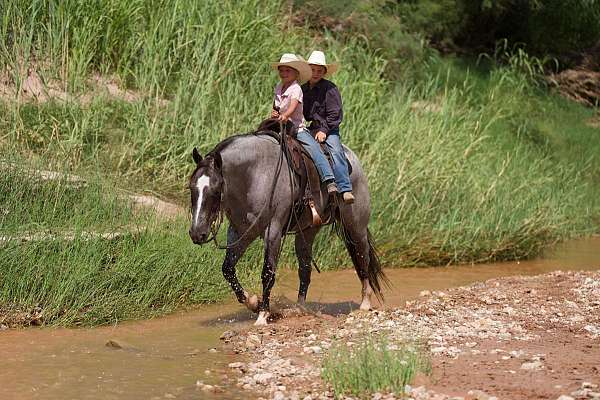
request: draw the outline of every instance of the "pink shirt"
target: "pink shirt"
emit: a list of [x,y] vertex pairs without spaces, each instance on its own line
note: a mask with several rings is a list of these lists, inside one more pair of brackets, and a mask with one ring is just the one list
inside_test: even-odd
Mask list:
[[274,106],[279,108],[279,113],[282,114],[288,110],[292,99],[296,99],[299,103],[293,113],[290,115],[289,120],[293,123],[296,130],[305,127],[303,120],[303,94],[300,85],[295,81],[282,93],[281,91],[282,87],[282,83],[277,84],[274,93]]

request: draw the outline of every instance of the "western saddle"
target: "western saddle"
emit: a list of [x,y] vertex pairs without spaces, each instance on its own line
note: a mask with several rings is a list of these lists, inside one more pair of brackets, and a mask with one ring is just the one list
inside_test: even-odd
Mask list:
[[[310,209],[312,217],[312,226],[318,226],[324,223],[316,209],[314,199],[320,197],[321,185],[320,178],[314,162],[302,145],[295,137],[295,133],[291,134],[293,126],[289,120],[284,127],[284,134],[280,133],[282,125],[278,119],[274,118],[263,120],[255,133],[267,134],[279,141],[286,154],[289,167],[295,174],[299,182],[300,190],[303,194],[299,200],[294,204],[295,215],[300,216],[307,207]],[[284,143],[281,143],[282,135],[285,139]],[[329,159],[330,164],[333,160]]]

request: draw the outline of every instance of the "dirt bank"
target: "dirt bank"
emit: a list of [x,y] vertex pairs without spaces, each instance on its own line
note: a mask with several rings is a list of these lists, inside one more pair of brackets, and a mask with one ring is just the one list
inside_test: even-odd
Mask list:
[[[560,271],[532,277],[519,276],[489,280],[485,282],[441,292],[423,292],[419,299],[394,310],[352,314],[340,317],[301,316],[285,318],[265,328],[253,328],[240,332],[226,332],[223,337],[226,350],[245,355],[245,361],[231,364],[232,376],[238,386],[248,391],[249,398],[301,399],[332,398],[333,394],[320,378],[320,363],[328,348],[337,343],[344,343],[349,346],[359,344],[366,333],[387,336],[391,341],[422,340],[430,353],[432,364],[432,375],[418,377],[411,387],[407,387],[408,398],[419,399],[600,399],[600,272],[564,272]],[[401,397],[390,393],[376,393],[374,399]]]

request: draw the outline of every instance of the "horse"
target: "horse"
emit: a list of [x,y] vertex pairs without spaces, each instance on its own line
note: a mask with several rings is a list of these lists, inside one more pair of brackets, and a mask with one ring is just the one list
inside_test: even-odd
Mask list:
[[[305,302],[311,278],[313,242],[321,226],[313,226],[309,209],[294,218],[294,205],[302,196],[298,181],[292,172],[287,170],[287,157],[276,135],[272,132],[260,131],[232,136],[219,143],[203,158],[195,147],[191,153],[196,166],[188,182],[191,195],[191,226],[189,234],[193,243],[201,245],[215,239],[223,213],[228,221],[226,254],[222,266],[222,272],[239,302],[258,315],[255,325],[266,325],[270,314],[270,293],[275,281],[276,269],[284,234],[295,233],[295,250],[298,263],[299,288],[297,301],[302,306]],[[390,284],[383,272],[368,227],[370,215],[370,199],[366,176],[356,155],[344,145],[344,150],[352,171],[350,176],[356,201],[350,205],[327,194],[326,189],[321,187],[320,194],[314,200],[314,204],[320,215],[330,214],[336,225],[362,284],[360,310],[371,310],[371,297],[373,293],[383,303],[380,280]],[[260,236],[264,242],[264,260],[262,270],[262,298],[260,302],[256,295],[250,296],[237,279],[235,266],[249,245]]]

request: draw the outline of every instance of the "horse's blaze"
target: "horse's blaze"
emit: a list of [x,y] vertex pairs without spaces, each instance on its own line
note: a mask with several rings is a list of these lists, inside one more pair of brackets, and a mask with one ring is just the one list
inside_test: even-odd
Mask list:
[[196,187],[198,191],[198,196],[196,200],[196,205],[195,209],[193,213],[193,226],[197,226],[203,199],[204,190],[208,187],[210,182],[210,178],[206,175],[202,175],[196,182]]

